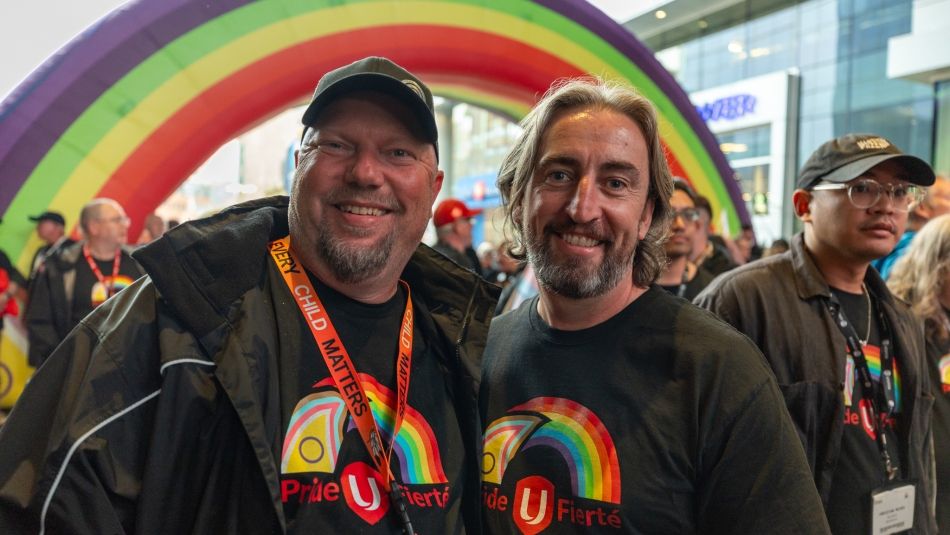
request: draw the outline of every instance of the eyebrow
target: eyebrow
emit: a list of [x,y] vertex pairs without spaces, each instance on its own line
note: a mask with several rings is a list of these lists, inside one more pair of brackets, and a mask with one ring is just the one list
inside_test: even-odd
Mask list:
[[[632,174],[635,179],[639,179],[640,175],[639,169],[631,163],[625,161],[615,160],[611,160],[600,165],[598,171],[617,172],[623,172]],[[566,155],[553,155],[544,158],[538,163],[538,168],[543,168],[550,165],[559,164],[568,167],[580,167],[580,161],[576,158]]]

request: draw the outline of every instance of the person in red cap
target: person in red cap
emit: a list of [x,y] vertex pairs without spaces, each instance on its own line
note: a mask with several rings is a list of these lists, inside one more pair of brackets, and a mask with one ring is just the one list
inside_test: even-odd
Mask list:
[[482,213],[482,209],[470,209],[462,201],[452,198],[448,198],[439,203],[434,212],[433,223],[436,229],[437,241],[433,248],[463,267],[471,270],[477,274],[483,275],[477,255],[472,246],[473,239],[472,235],[473,223],[471,218]]

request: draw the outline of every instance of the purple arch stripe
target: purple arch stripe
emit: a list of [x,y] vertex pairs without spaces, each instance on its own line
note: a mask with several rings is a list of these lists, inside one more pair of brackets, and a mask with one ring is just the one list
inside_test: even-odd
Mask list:
[[[0,165],[5,171],[5,185],[0,190],[0,212],[7,207],[37,164],[68,128],[102,93],[150,56],[186,32],[250,1],[246,0],[219,0],[201,5],[185,0],[164,0],[160,1],[141,1],[112,13],[78,36],[42,68],[34,72],[0,104]],[[41,131],[31,126],[38,122],[49,126]]]

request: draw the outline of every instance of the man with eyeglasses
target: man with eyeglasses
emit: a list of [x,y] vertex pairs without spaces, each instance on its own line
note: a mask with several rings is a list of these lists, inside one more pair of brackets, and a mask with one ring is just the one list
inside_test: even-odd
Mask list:
[[782,388],[786,404],[799,430],[833,534],[896,533],[911,529],[913,533],[935,533],[930,414],[933,401],[926,375],[923,332],[904,304],[893,298],[869,262],[891,251],[906,226],[908,210],[935,178],[932,169],[921,159],[905,154],[881,136],[851,133],[826,142],[815,151],[802,168],[792,200],[795,212],[804,225],[804,231],[793,238],[789,252],[748,264],[716,279],[696,300],[750,337],[765,354]]
[[56,347],[81,320],[107,299],[129,285],[143,274],[139,265],[130,255],[131,249],[126,246],[129,221],[122,206],[113,199],[97,198],[86,204],[80,212],[80,225],[84,239],[59,249],[45,260],[44,269],[37,272],[35,282],[31,282],[30,302],[25,318],[28,331],[29,347],[28,359],[32,366],[39,367]]
[[702,268],[690,261],[695,235],[702,231],[700,213],[696,207],[695,194],[690,186],[684,181],[677,179],[674,183],[674,188],[670,201],[673,217],[669,235],[664,247],[668,262],[656,281],[662,288],[676,296],[691,300],[713,280],[714,276]]

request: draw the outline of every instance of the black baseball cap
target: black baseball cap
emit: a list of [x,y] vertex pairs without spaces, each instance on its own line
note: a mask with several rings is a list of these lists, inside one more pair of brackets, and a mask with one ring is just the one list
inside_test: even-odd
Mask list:
[[809,189],[821,182],[844,183],[856,178],[881,162],[894,160],[903,166],[907,173],[906,180],[921,186],[931,186],[935,180],[934,170],[922,159],[904,153],[884,137],[872,134],[847,134],[826,142],[813,152],[800,171],[797,186],[802,189]]
[[28,216],[29,221],[38,222],[49,220],[59,224],[65,226],[66,223],[63,215],[57,212],[49,211],[45,211],[35,216]]
[[409,109],[417,120],[425,141],[432,143],[438,157],[438,136],[431,91],[421,80],[387,58],[374,56],[365,58],[327,73],[319,81],[310,104],[305,111],[302,120],[303,126],[311,127],[322,110],[337,98],[358,91],[375,91],[389,95],[403,102]]

